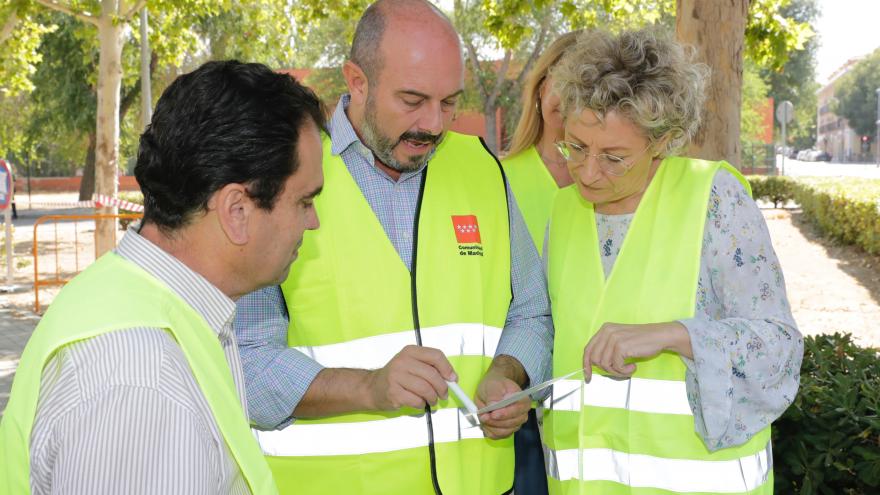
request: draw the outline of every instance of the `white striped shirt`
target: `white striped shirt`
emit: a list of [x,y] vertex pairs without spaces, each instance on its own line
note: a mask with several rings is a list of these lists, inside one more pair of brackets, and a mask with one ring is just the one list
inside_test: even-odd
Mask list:
[[[43,372],[36,416],[31,438],[31,489],[33,494],[249,494],[249,489],[221,434],[208,405],[179,346],[164,330],[156,328],[133,328],[113,332],[67,346],[59,351],[49,362]],[[235,308],[234,302],[194,271],[138,234],[133,227],[125,234],[115,252],[139,266],[175,291],[203,317],[217,334],[231,370],[241,403],[228,405],[247,410],[240,359],[231,326]]]

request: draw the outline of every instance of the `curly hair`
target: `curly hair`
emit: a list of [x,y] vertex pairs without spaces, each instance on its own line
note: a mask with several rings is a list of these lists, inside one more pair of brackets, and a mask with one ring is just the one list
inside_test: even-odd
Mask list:
[[601,121],[608,112],[615,111],[626,117],[643,130],[649,139],[655,143],[667,138],[664,149],[659,151],[662,156],[674,155],[686,147],[699,129],[705,96],[705,89],[710,73],[708,66],[693,61],[694,49],[682,46],[654,27],[614,35],[601,31],[591,31],[583,33],[551,71],[556,90],[561,99],[561,112],[566,118],[588,109],[593,111]]

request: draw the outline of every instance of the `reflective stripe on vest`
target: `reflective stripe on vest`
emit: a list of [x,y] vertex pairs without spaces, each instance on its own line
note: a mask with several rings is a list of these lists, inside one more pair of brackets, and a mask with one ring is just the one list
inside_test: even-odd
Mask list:
[[502,162],[510,187],[513,192],[531,237],[537,249],[539,254],[543,254],[543,247],[547,224],[552,210],[553,200],[559,189],[555,180],[547,169],[535,147],[531,146],[514,156],[505,158]]
[[[680,381],[634,378],[620,380],[593,373],[590,384],[585,384],[583,380],[561,380],[553,385],[552,395],[544,401],[544,408],[559,411],[580,411],[582,405],[588,406],[623,409],[640,412],[664,414],[693,415],[687,397],[685,382]],[[583,384],[583,397],[581,400],[581,388]]]
[[[471,396],[495,353],[511,300],[509,223],[502,169],[477,138],[451,133],[446,135],[425,170],[423,194],[419,203],[413,255],[415,282],[341,158],[333,155],[329,140],[324,141],[325,188],[315,203],[322,224],[320,230],[307,232],[297,260],[282,288],[290,319],[288,343],[326,367],[379,369],[407,345],[416,345],[419,336],[423,346],[441,349],[454,367],[461,387]],[[344,492],[350,494],[433,492],[428,448],[428,421],[423,412],[406,408],[400,411],[352,413],[317,419],[298,419],[280,432],[257,432],[281,491],[294,491],[302,495]],[[511,439],[490,441],[458,414],[458,399],[440,400],[431,416],[437,480],[444,495],[503,492],[512,486],[514,458]],[[414,318],[413,285],[417,294],[418,319]],[[481,469],[469,469],[477,462]]]
[[[326,367],[344,367],[366,369],[377,369],[386,365],[404,346],[417,344],[414,329],[406,331],[377,335],[334,344],[293,347]],[[494,356],[502,329],[474,323],[458,323],[420,329],[423,346],[439,349],[447,356]]]
[[63,288],[39,323],[22,354],[7,408],[0,424],[0,493],[29,494],[29,440],[36,410],[42,371],[47,361],[57,350],[68,344],[122,329],[145,327],[165,329],[178,343],[205,398],[228,448],[253,494],[258,495],[278,493],[268,466],[252,435],[219,340],[202,316],[165,285],[134,264],[111,252],[101,257]]
[[[581,454],[581,473],[585,481],[611,481],[634,487],[655,488],[684,493],[690,492],[711,493],[745,493],[756,489],[768,481],[772,468],[772,445],[767,441],[765,448],[756,453],[732,460],[716,461],[701,461],[682,459],[671,459],[616,451],[609,449],[582,449]],[[548,450],[548,475],[560,481],[577,480],[580,476],[578,466],[578,448],[558,451]]]
[[[548,482],[553,495],[581,493],[630,494],[636,487],[686,493],[771,493],[770,429],[763,429],[742,445],[711,452],[697,435],[687,395],[685,379],[686,367],[679,356],[666,351],[652,358],[636,360],[637,370],[629,380],[615,380],[594,367],[591,383],[583,386],[578,379],[556,383],[544,416],[544,440],[552,466]],[[724,163],[673,157],[664,159],[641,200],[611,272],[606,277],[601,262],[594,205],[584,200],[575,187],[563,189],[557,196],[550,224],[550,239],[548,247],[548,284],[555,328],[553,367],[555,377],[582,366],[582,349],[604,323],[640,324],[674,321],[693,317],[707,205],[714,177],[722,167],[741,180],[748,192],[748,185],[737,171]]]
[[[409,416],[400,416],[383,420],[348,423],[313,423],[297,428],[290,428],[279,431],[256,431],[257,437],[265,453],[274,456],[333,456],[370,454],[428,446],[429,441],[424,414]],[[480,439],[484,436],[481,429],[470,425],[460,409],[448,408],[432,412],[434,443],[455,442],[462,439]]]

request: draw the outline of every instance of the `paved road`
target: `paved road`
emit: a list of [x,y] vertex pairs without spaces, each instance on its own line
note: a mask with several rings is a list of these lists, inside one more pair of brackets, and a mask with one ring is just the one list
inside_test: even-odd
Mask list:
[[[793,160],[786,158],[784,162],[785,175],[794,177],[799,176],[835,176],[858,177],[880,179],[880,168],[874,163],[848,163],[808,162]],[[782,168],[782,163],[781,156],[777,154],[777,168]]]

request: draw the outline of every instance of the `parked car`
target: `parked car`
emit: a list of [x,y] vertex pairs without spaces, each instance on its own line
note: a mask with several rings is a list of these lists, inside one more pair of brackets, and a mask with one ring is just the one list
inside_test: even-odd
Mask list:
[[819,161],[830,162],[832,159],[831,155],[827,151],[821,150],[811,152],[808,159],[810,161]]
[[799,150],[793,147],[789,147],[791,148],[788,148],[788,152],[786,153],[786,157],[790,159],[796,159]]
[[796,160],[806,161],[808,160],[808,156],[815,150],[809,149],[805,149],[800,151],[799,151],[796,156]]
[[788,157],[794,150],[792,147],[788,146],[782,146],[780,145],[776,147],[776,154],[782,154]]

